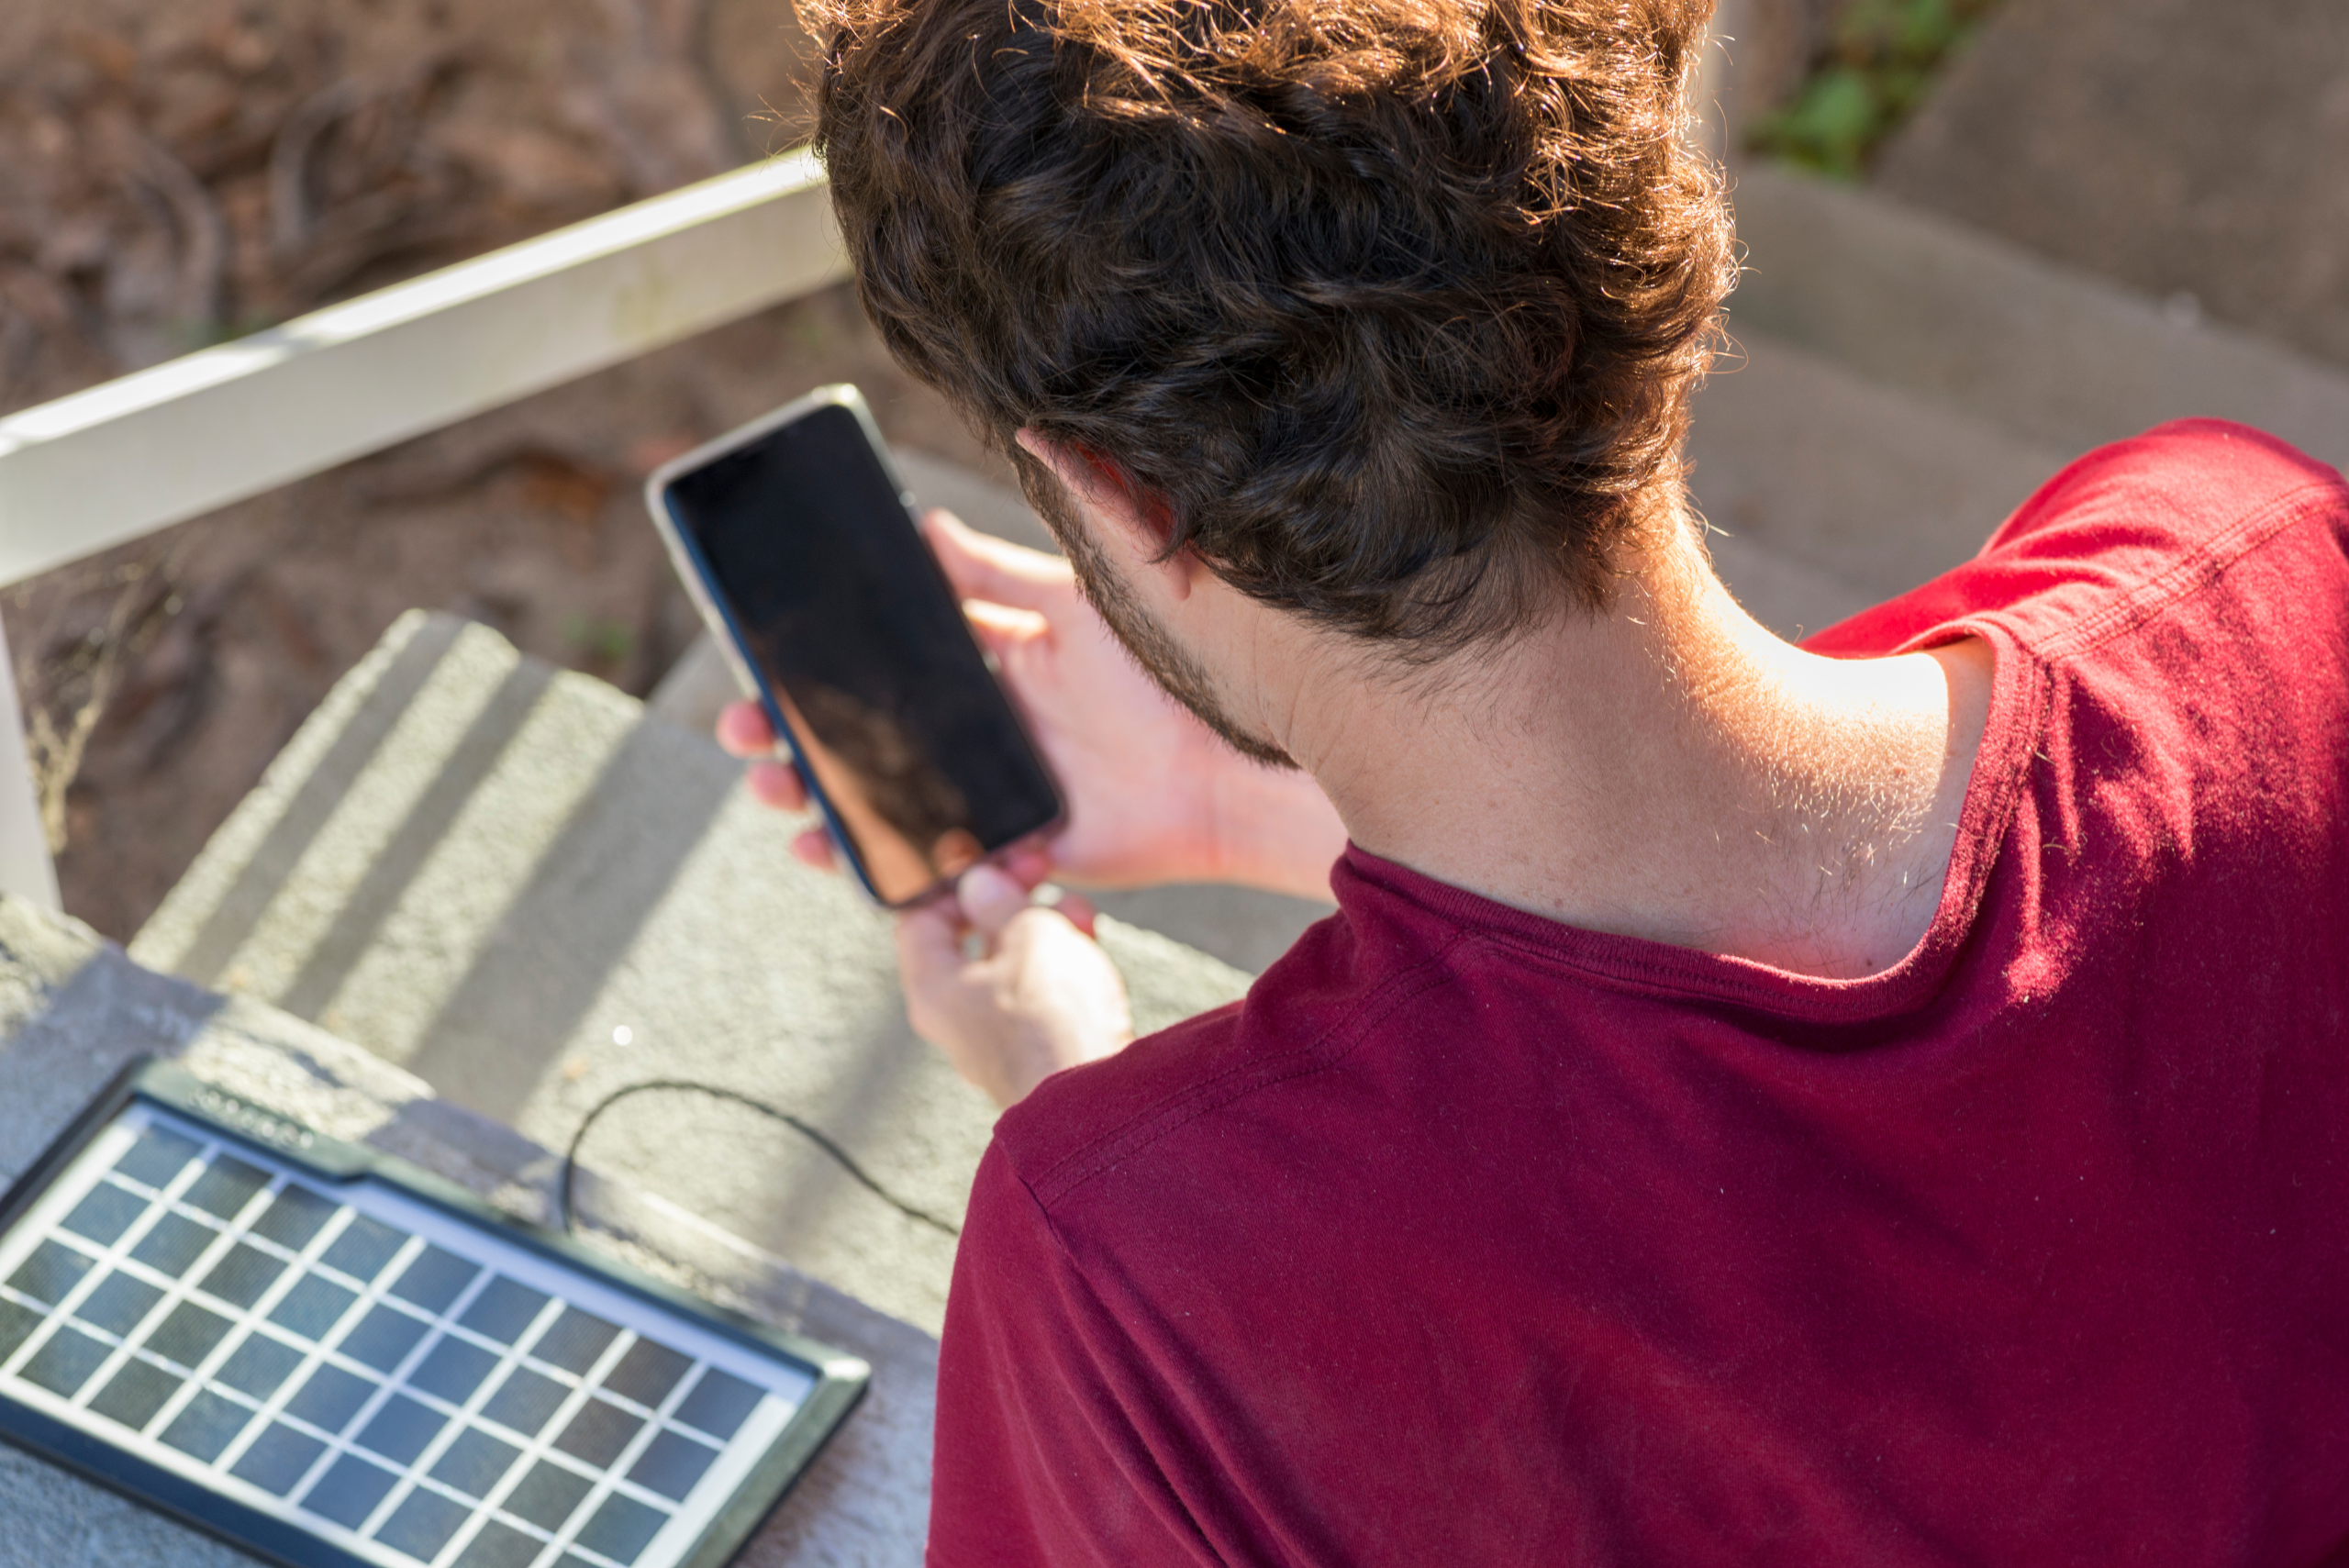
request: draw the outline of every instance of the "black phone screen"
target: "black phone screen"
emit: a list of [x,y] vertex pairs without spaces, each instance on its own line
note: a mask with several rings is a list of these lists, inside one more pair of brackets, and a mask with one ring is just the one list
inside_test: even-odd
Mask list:
[[830,405],[779,428],[670,483],[672,516],[697,550],[713,587],[878,898],[897,906],[1059,817],[1063,804],[1024,728],[978,649],[950,585],[919,536],[853,410]]

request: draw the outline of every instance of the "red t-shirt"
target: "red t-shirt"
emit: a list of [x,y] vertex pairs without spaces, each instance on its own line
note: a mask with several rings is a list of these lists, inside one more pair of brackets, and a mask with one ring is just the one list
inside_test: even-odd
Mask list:
[[1245,998],[1049,1082],[1003,1118],[976,1179],[942,1341],[930,1553],[934,1567],[1197,1564],[2310,1563],[2349,1542],[2349,494],[2335,473],[2250,429],[2197,421],[2092,453],[2050,482],[1968,565],[1812,640],[1836,655],[1890,653],[1976,633],[1996,649],[1994,695],[1939,910],[1920,946],[1891,971],[1846,983],[1552,923],[1350,850],[1333,875],[1340,904]]

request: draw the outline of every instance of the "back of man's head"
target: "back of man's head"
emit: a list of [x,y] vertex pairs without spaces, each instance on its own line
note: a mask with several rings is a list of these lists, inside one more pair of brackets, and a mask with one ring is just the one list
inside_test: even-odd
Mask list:
[[1564,597],[1602,604],[1620,542],[1679,495],[1679,445],[1733,270],[1719,174],[1685,138],[1685,95],[1711,0],[806,0],[828,49],[817,129],[866,305],[895,353],[1001,444],[1022,427],[1116,466],[1141,494],[1163,501],[1173,548],[1188,547],[1238,589],[1421,662],[1542,618]]

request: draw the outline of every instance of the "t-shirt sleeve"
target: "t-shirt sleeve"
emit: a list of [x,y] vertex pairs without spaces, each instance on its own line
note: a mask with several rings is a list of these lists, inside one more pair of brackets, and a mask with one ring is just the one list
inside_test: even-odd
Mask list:
[[928,1562],[930,1568],[1190,1568],[1218,1561],[1163,1473],[1135,1413],[1133,1391],[1148,1375],[1130,1342],[1074,1264],[1048,1218],[998,1142],[979,1165],[955,1263],[941,1344]]
[[1977,556],[1932,580],[1804,639],[1806,650],[1833,657],[1874,657],[1924,640],[1969,617],[2000,613],[2014,620],[2021,606],[2042,630],[2076,627],[2094,609],[2224,542],[2219,536],[2251,523],[2293,497],[2319,491],[2338,495],[2342,481],[2336,471],[2260,431],[2214,419],[2191,419],[2165,424],[2141,436],[2092,450],[2056,473],[1997,529]]

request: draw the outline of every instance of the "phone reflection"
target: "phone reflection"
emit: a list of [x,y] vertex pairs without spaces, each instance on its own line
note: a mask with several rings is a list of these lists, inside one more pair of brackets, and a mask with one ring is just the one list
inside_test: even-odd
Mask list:
[[773,690],[810,770],[859,852],[875,892],[885,903],[899,904],[970,868],[984,855],[963,794],[922,751],[891,716],[837,688],[803,679]]
[[773,699],[863,878],[882,902],[903,906],[989,854],[1052,826],[1063,813],[1060,795],[974,639],[958,600],[914,525],[852,392],[835,391],[796,406],[769,428],[756,429],[669,480],[654,512],[676,525],[688,567],[705,582],[730,636]]

